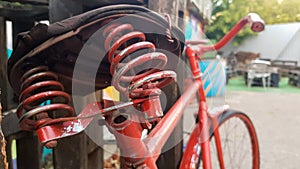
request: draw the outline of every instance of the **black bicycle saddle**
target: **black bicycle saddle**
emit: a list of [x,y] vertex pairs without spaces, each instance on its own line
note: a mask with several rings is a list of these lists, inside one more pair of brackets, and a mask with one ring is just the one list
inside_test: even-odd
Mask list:
[[[58,81],[63,84],[66,92],[71,93],[72,89],[72,82],[77,82],[84,87],[89,86],[96,86],[91,91],[98,89],[102,89],[110,85],[112,77],[109,71],[110,64],[106,57],[102,60],[100,64],[93,65],[98,59],[97,54],[106,55],[107,52],[104,47],[103,37],[99,36],[99,45],[92,44],[88,49],[93,54],[83,54],[82,49],[89,45],[90,38],[98,39],[94,36],[96,32],[110,22],[113,22],[121,18],[121,22],[127,22],[132,25],[134,29],[145,33],[147,41],[154,43],[156,48],[168,51],[177,56],[180,56],[183,49],[185,40],[183,32],[175,26],[172,26],[171,35],[174,42],[169,41],[166,34],[166,29],[169,28],[169,23],[166,18],[144,7],[132,5],[114,5],[100,8],[72,17],[62,21],[51,24],[48,26],[44,24],[39,24],[33,27],[30,31],[18,34],[16,45],[11,57],[8,62],[8,76],[10,84],[18,96],[22,91],[22,84],[26,77],[26,73],[35,67],[46,66],[52,72],[58,76]],[[84,55],[84,63],[78,63],[85,67],[80,74],[81,78],[73,79],[73,73],[76,63],[80,55]],[[95,70],[95,65],[97,73],[94,83],[88,81],[91,71]],[[90,91],[84,91],[82,94],[88,93]]]

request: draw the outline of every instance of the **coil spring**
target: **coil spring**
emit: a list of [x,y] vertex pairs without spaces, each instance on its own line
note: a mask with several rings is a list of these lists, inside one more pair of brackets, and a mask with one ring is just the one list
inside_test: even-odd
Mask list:
[[[134,31],[133,25],[129,24],[112,23],[103,29],[103,35],[105,38],[104,44],[105,48],[108,52],[108,59],[111,64],[110,68],[110,72],[113,77],[112,82],[113,86],[118,90],[124,93],[129,95],[130,98],[146,97],[154,93],[160,93],[160,90],[158,89],[172,82],[176,77],[176,73],[172,71],[161,71],[166,65],[167,61],[167,57],[164,53],[156,52],[156,48],[154,44],[146,40],[146,35],[139,31]],[[149,67],[149,62],[148,65],[149,68],[144,68],[147,66],[147,62],[152,61],[150,62],[156,61],[154,67]],[[144,66],[142,71],[140,71],[136,74],[131,72],[138,68]],[[125,86],[124,83],[129,84]]]
[[[22,76],[21,81],[21,94],[19,98],[20,103],[17,109],[17,114],[19,121],[20,127],[24,130],[36,130],[40,127],[49,124],[49,121],[55,120],[51,118],[51,112],[58,110],[64,110],[68,113],[62,113],[58,116],[62,117],[71,116],[75,113],[74,112],[73,108],[67,104],[71,100],[70,95],[63,91],[64,89],[63,85],[58,81],[58,76],[54,73],[49,71],[47,66],[39,66],[29,70]],[[41,105],[47,101],[50,101],[51,104]],[[58,98],[62,98],[58,102]],[[60,103],[55,103],[54,99],[56,99],[56,102]]]

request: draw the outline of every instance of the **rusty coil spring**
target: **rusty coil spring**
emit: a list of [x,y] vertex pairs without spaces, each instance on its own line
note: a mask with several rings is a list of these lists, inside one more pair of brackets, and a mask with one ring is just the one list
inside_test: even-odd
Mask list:
[[[167,61],[167,57],[164,53],[160,52],[156,52],[156,48],[154,44],[146,40],[146,35],[139,31],[135,31],[132,25],[128,24],[113,23],[106,26],[103,30],[103,35],[105,38],[104,44],[105,48],[108,52],[108,59],[111,64],[110,68],[110,72],[113,77],[112,82],[113,86],[118,90],[124,93],[129,95],[130,98],[135,98],[146,97],[152,94],[160,93],[159,87],[160,88],[172,82],[176,77],[176,73],[172,71],[161,71],[166,65]],[[142,66],[143,70],[134,72],[137,68]],[[152,63],[151,67],[148,65]],[[154,62],[156,66],[153,66]]]
[[[67,104],[71,100],[70,95],[63,91],[64,89],[63,85],[58,81],[58,76],[54,73],[49,71],[47,66],[39,66],[26,71],[21,79],[21,94],[19,98],[20,103],[17,109],[17,114],[19,121],[20,127],[24,130],[36,130],[41,127],[47,125],[52,121],[55,121],[50,113],[57,110],[64,110],[65,112],[60,113],[59,117],[63,117],[72,116],[74,112],[73,108]],[[42,105],[47,101],[50,101],[50,103],[46,105]]]

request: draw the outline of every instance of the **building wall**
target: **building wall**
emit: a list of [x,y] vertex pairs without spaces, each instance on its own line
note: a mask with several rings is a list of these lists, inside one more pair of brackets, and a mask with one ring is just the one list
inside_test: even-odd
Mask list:
[[300,64],[300,34],[300,30],[298,30],[298,31],[295,35],[287,45],[283,51],[279,56],[278,59],[281,60],[286,60],[297,61],[299,66]]
[[187,10],[185,12],[184,20],[184,24],[185,36],[186,40],[201,40],[203,36],[203,24],[197,17]]
[[[285,60],[291,59],[292,60],[296,60],[298,56],[293,56],[300,50],[296,51],[299,45],[300,40],[299,35],[300,27],[300,23],[289,23],[285,24],[266,25],[265,31],[258,33],[258,35],[248,37],[235,51],[241,51],[252,52],[261,54],[261,58],[265,59],[278,60],[278,59]],[[297,44],[298,41],[298,46]]]

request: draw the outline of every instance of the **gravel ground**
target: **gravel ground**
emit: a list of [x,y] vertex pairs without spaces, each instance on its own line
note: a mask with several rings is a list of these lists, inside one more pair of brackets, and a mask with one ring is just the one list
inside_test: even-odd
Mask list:
[[300,94],[276,93],[252,92],[239,92],[231,91],[226,93],[225,97],[226,102],[232,108],[246,112],[251,118],[256,128],[260,144],[261,160],[261,169],[295,169],[300,167]]

